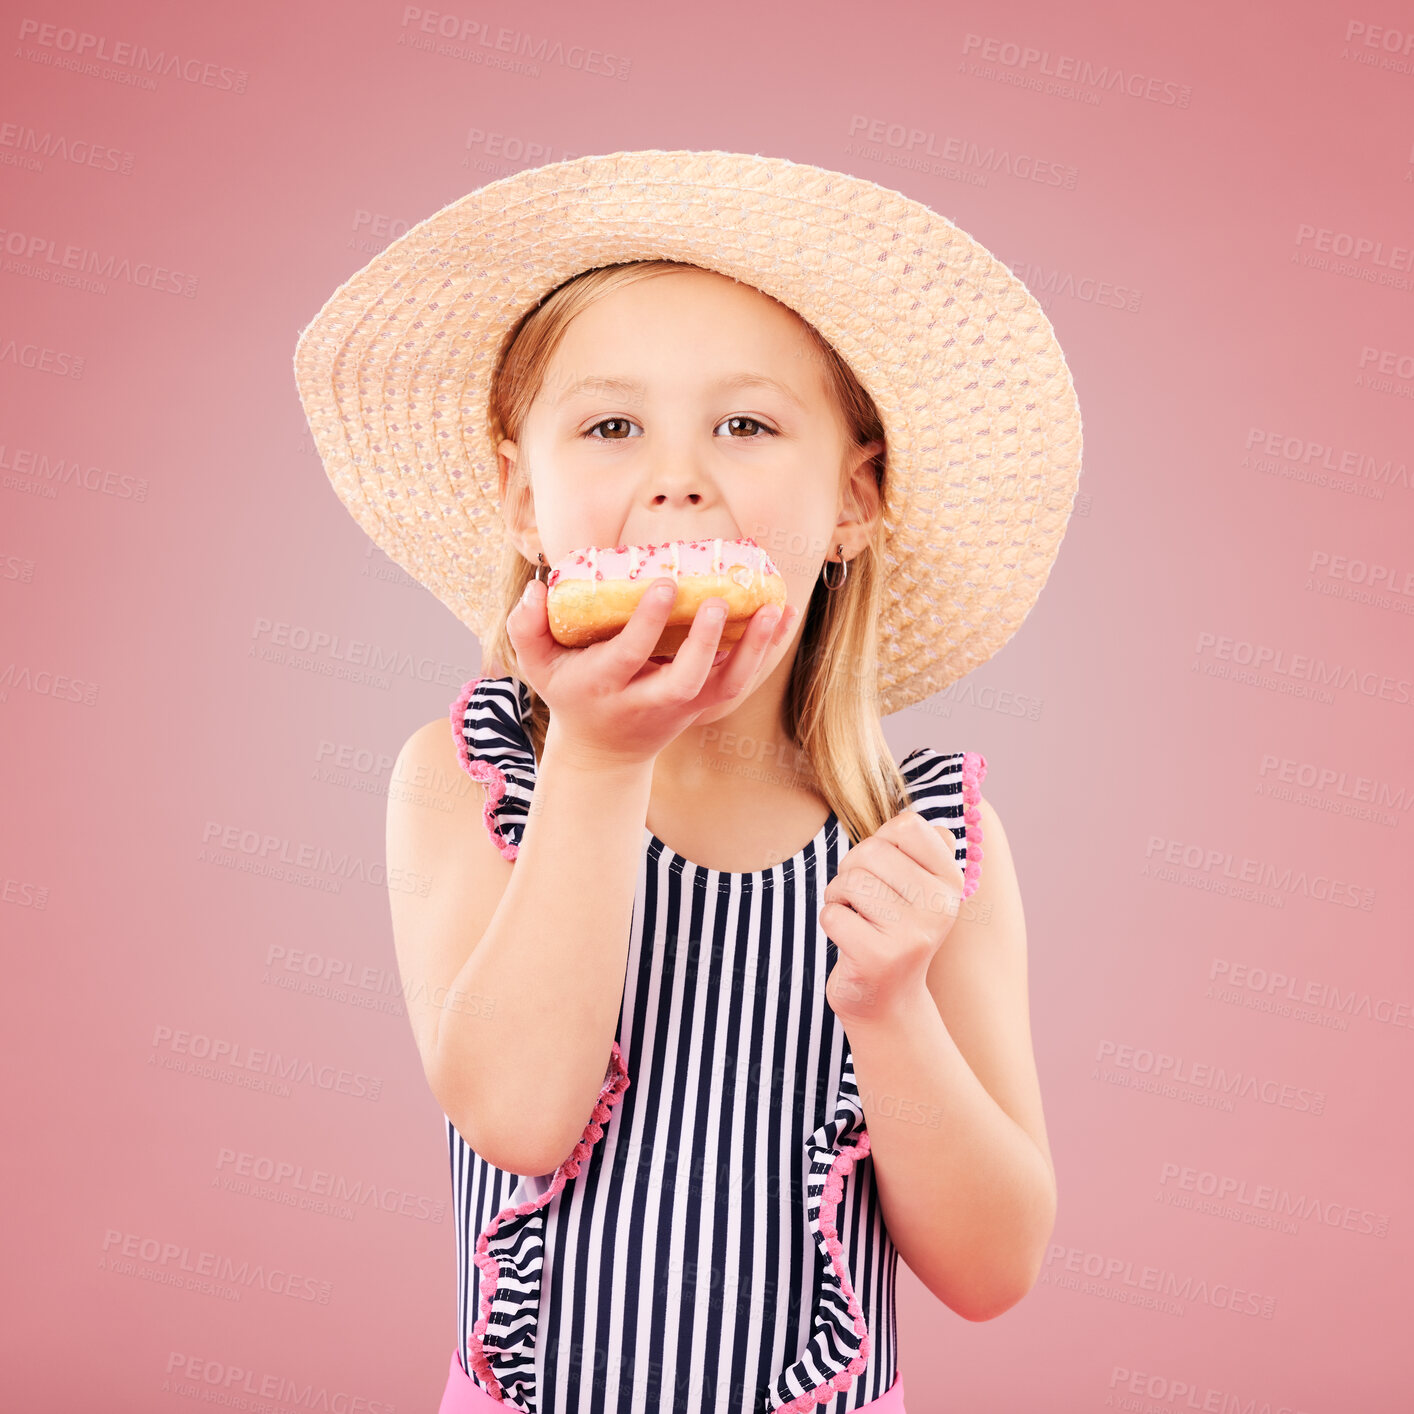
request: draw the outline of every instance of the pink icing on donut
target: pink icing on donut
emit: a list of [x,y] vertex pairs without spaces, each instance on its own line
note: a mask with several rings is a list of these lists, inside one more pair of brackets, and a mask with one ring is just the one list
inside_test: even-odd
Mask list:
[[560,559],[548,574],[547,587],[553,587],[562,579],[594,580],[656,578],[664,574],[676,580],[685,575],[725,573],[744,588],[758,576],[780,574],[765,550],[749,537],[740,539],[676,540],[654,545],[621,545],[613,548],[583,547]]

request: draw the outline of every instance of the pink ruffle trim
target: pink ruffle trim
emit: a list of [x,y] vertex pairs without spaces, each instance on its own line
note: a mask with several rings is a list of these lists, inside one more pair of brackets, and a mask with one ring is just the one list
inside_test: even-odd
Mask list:
[[495,811],[506,790],[505,774],[490,763],[471,757],[465,734],[465,713],[476,687],[485,678],[477,678],[466,683],[450,710],[450,718],[457,746],[459,759],[464,769],[487,789],[483,815],[484,823],[504,858],[514,860],[518,854],[518,845],[505,839],[498,827]]
[[855,1333],[860,1336],[859,1353],[847,1364],[846,1371],[778,1407],[803,1414],[848,1389],[855,1379],[866,1367],[870,1351],[870,1336],[843,1257],[843,1249],[838,1237],[836,1213],[843,1196],[843,1177],[851,1172],[856,1161],[868,1155],[871,1147],[870,1137],[866,1131],[861,1133],[857,1144],[842,1147],[832,1164],[821,1195],[819,1214],[819,1228],[854,1324]]
[[981,816],[979,806],[981,784],[986,775],[987,765],[985,756],[976,752],[964,752],[962,776],[966,846],[963,898],[967,898],[975,891],[980,881],[981,860],[985,857],[981,848],[982,839]]
[[603,1125],[630,1082],[619,1044],[616,1040],[611,1047],[611,1073],[601,1088],[598,1101],[580,1139],[569,1156],[559,1165],[547,1190],[536,1199],[520,1204],[509,1205],[492,1218],[477,1240],[475,1262],[487,1278],[482,1284],[479,1316],[468,1339],[469,1366],[488,1386],[487,1392],[498,1401],[505,1401],[505,1395],[493,1372],[483,1344],[483,1338],[488,1326],[495,1290],[500,1274],[499,1264],[489,1252],[489,1240],[503,1221],[513,1216],[523,1216],[549,1204],[563,1188],[566,1181],[579,1173],[580,1165],[603,1135]]

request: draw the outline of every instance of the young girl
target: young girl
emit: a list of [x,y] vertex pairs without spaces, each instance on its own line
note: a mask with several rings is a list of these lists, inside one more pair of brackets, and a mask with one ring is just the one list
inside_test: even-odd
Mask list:
[[[879,717],[939,691],[1006,642],[1039,594],[1063,534],[1079,469],[1079,418],[1070,379],[1044,314],[1003,265],[929,208],[860,179],[756,155],[652,152],[562,162],[491,184],[415,228],[337,292],[303,336],[295,364],[303,400],[335,488],[374,540],[473,626],[486,646],[482,672],[402,750],[389,799],[388,864],[395,946],[425,1072],[447,1120],[458,1240],[458,1329],[441,1414],[510,1406],[541,1414],[904,1410],[894,1308],[897,1256],[950,1308],[973,1321],[1001,1314],[1032,1287],[1054,1219],[1056,1192],[1029,1032],[1024,927],[1015,875],[977,751],[918,747],[895,765]],[[763,607],[727,652],[709,598],[671,662],[652,659],[677,589],[665,575],[612,640],[562,649],[548,631],[544,569],[577,548],[719,537],[762,544],[788,583],[784,613]]]

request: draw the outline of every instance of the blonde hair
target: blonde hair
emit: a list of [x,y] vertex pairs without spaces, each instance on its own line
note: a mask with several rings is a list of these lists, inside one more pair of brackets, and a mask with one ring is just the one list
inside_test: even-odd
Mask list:
[[[850,561],[845,583],[834,591],[817,579],[801,626],[783,705],[785,726],[803,760],[810,785],[823,797],[854,843],[868,837],[908,804],[906,785],[882,730],[877,690],[878,628],[882,615],[881,545],[885,515],[880,514],[872,543]],[[528,414],[567,326],[579,312],[611,292],[641,279],[701,267],[670,260],[643,260],[600,267],[580,273],[558,286],[527,312],[505,337],[492,381],[488,419],[493,446],[506,437],[518,443]],[[885,431],[875,402],[840,355],[808,321],[800,319],[821,353],[827,380],[856,448],[877,440],[885,449],[871,459],[884,508],[888,485]],[[507,539],[499,573],[500,603],[497,625],[483,660],[521,678],[506,622],[536,568]],[[527,727],[537,759],[542,755],[550,709],[527,682],[531,711]],[[530,493],[523,457],[517,457],[506,488],[506,501]]]

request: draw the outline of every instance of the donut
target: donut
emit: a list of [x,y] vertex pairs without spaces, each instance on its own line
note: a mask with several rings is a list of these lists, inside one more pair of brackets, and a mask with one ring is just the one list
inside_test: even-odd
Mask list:
[[672,577],[680,590],[651,657],[673,657],[686,639],[698,607],[709,597],[724,597],[729,607],[718,647],[727,647],[740,639],[752,615],[766,602],[784,606],[787,585],[768,555],[753,539],[674,540],[654,545],[620,545],[611,549],[589,546],[574,551],[555,563],[548,576],[547,613],[551,634],[562,647],[583,647],[615,636],[625,626],[646,591],[658,577]]

